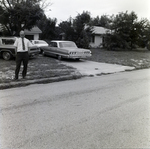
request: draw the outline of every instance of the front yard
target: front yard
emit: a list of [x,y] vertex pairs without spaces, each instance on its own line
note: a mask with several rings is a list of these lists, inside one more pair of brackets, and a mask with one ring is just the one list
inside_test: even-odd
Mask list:
[[[73,73],[76,73],[76,71],[75,69],[64,65],[58,60],[54,58],[48,57],[44,57],[41,55],[40,55],[37,57],[29,60],[27,76],[28,81],[29,79],[31,80],[44,78],[57,77],[62,76],[69,75]],[[11,82],[14,76],[16,64],[15,66],[15,60],[6,61],[1,58],[0,61],[1,65],[0,74],[0,83],[6,83]],[[22,78],[21,74],[22,70],[22,68],[21,66],[20,74],[19,78],[21,79]]]
[[150,68],[150,51],[146,50],[132,51],[109,51],[102,49],[94,49],[90,50],[92,51],[92,57],[88,59],[90,60],[98,62],[102,62],[114,64],[118,64],[128,66],[133,66],[137,69],[148,68]]
[[[88,59],[93,61],[105,63],[118,64],[128,66],[133,66],[137,69],[148,68],[150,68],[150,51],[108,51],[101,49],[91,49],[92,53],[92,57]],[[29,63],[27,78],[28,79],[36,79],[45,78],[56,77],[74,74],[76,73],[76,70],[75,69],[64,65],[58,60],[54,58],[50,57],[44,57],[41,55],[37,56],[39,57],[30,60]],[[13,77],[14,77],[15,65],[15,60],[7,61],[6,61],[1,58],[0,59],[1,66],[0,73],[0,83],[4,83],[11,82]]]

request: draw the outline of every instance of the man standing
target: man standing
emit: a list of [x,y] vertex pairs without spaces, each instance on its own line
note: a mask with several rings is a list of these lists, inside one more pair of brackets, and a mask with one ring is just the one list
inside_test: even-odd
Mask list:
[[27,39],[25,37],[24,31],[20,31],[20,37],[17,39],[16,40],[14,44],[15,47],[16,45],[16,63],[15,76],[14,80],[18,80],[18,77],[20,69],[21,64],[23,61],[23,68],[22,75],[23,79],[25,78],[27,73],[27,69],[29,57],[29,51],[28,53],[29,47],[33,46],[32,45],[31,42]]

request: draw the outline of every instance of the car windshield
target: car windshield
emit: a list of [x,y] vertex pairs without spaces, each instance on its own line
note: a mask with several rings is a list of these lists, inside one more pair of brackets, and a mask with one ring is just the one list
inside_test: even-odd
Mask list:
[[76,44],[73,42],[60,42],[59,44],[60,48],[67,47],[73,47],[77,48]]
[[35,44],[46,44],[46,42],[44,41],[35,41]]

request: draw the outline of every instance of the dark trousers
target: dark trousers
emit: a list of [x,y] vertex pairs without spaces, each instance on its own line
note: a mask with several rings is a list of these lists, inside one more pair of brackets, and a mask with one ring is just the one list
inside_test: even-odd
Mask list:
[[29,57],[28,52],[18,52],[16,56],[16,67],[15,74],[15,78],[18,79],[18,77],[20,69],[21,64],[23,61],[23,67],[22,76],[24,79],[27,73],[27,69]]

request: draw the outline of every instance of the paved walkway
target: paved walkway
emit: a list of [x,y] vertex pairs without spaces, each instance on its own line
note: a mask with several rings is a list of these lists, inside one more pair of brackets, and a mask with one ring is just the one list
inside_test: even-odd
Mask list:
[[63,62],[63,64],[76,68],[83,76],[94,76],[103,74],[107,74],[119,72],[126,71],[130,71],[135,69],[135,67],[125,66],[114,64],[102,63],[90,61],[84,60],[82,60],[78,62]]

